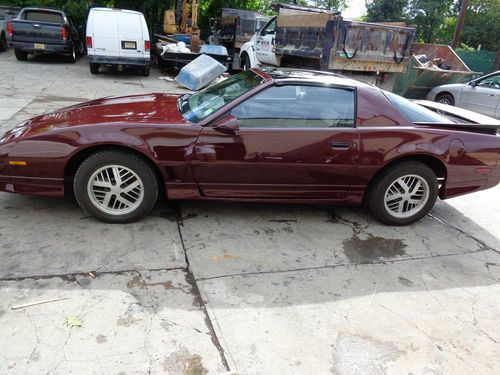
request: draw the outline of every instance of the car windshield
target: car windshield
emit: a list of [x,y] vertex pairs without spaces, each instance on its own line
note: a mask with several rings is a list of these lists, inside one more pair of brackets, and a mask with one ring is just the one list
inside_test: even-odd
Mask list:
[[385,95],[398,111],[408,120],[415,123],[442,123],[449,124],[452,122],[447,118],[428,109],[415,103],[396,94],[382,90]]
[[264,82],[264,78],[252,71],[246,71],[225,80],[215,85],[209,87],[199,92],[190,95],[188,94],[179,98],[178,106],[181,113],[186,120],[197,123],[206,118],[227,104],[256,87],[260,84]]

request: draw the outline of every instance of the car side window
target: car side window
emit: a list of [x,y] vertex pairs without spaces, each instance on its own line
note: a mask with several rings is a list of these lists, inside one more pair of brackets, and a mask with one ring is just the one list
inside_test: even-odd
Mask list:
[[340,127],[354,127],[354,103],[354,89],[316,86],[284,85],[271,87],[255,95],[232,109],[231,114],[239,120],[241,127],[278,128],[317,128]]
[[491,88],[495,88],[500,89],[500,75],[493,75],[495,76],[491,76],[484,79],[479,82],[478,86]]

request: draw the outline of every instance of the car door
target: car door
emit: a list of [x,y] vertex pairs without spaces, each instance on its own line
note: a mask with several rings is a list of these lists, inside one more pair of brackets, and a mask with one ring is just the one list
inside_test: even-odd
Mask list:
[[[203,128],[194,149],[192,163],[193,175],[203,195],[209,197],[258,198],[296,198],[341,200],[345,198],[352,180],[356,176],[359,156],[359,141],[354,119],[355,92],[353,88],[298,85],[277,85],[267,88],[236,106],[217,120]],[[229,122],[234,126],[223,126]]]
[[257,35],[256,42],[256,55],[258,59],[261,63],[279,66],[279,62],[277,57],[274,52],[275,40],[275,31],[277,22],[277,18],[273,17],[262,29]]
[[494,117],[498,117],[497,109],[499,104],[500,96],[500,74],[488,76],[483,79],[473,81],[473,83],[466,86],[461,93],[460,101],[457,105],[460,107],[464,108],[490,116]]

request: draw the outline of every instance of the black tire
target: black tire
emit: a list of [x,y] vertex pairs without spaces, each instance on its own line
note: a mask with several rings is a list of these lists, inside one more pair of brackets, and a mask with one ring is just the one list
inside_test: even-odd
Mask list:
[[[121,151],[102,151],[89,156],[80,166],[75,175],[73,188],[76,200],[84,211],[101,221],[109,223],[126,223],[136,221],[149,214],[157,201],[159,188],[158,181],[152,168],[142,159],[136,155]],[[91,181],[103,182],[120,191],[132,185],[124,186],[129,181],[142,183],[138,192],[134,195],[123,193],[118,194],[107,188],[91,187]],[[109,182],[99,179],[99,175],[94,175],[105,168],[110,168],[117,165],[124,173],[121,177],[126,176],[121,184],[111,174],[107,174]],[[125,202],[122,198],[135,200],[134,204],[127,208],[120,208],[121,202]],[[129,179],[131,175],[129,171],[135,174],[133,180]]]
[[[419,162],[411,161],[399,163],[389,167],[376,176],[370,185],[365,197],[365,205],[375,219],[385,224],[398,226],[411,224],[419,220],[423,217],[431,210],[434,205],[438,195],[438,186],[437,177],[433,170],[426,165]],[[389,188],[394,192],[399,193],[402,189],[410,197],[416,197],[419,195],[411,194],[400,185],[396,184],[397,180],[403,177],[407,179],[413,178],[420,182],[420,186],[425,190],[414,192],[423,195],[420,206],[415,207],[412,215],[412,208],[406,213],[399,214],[388,207],[398,204],[398,208],[400,208],[398,199],[389,200],[390,203],[386,204],[386,194],[390,193]],[[411,207],[401,198],[403,210]],[[412,189],[418,185],[411,185]],[[405,217],[401,216],[409,215]]]
[[99,65],[94,63],[90,63],[89,65],[91,74],[99,74]]
[[70,53],[67,57],[67,61],[71,63],[76,63],[77,59],[77,52],[74,45],[73,45]]
[[4,32],[3,31],[0,35],[0,51],[6,51],[8,47],[6,37]]
[[25,52],[17,49],[14,50],[16,58],[19,61],[27,61],[28,55],[29,54]]
[[449,105],[454,106],[455,104],[454,98],[451,94],[447,93],[442,93],[437,96],[435,101],[440,103]]
[[142,75],[146,77],[148,77],[150,74],[150,67],[144,67],[146,68],[142,68],[141,71]]
[[243,53],[242,58],[243,61],[242,70],[246,71],[247,70],[251,69],[251,62],[249,57],[247,53]]

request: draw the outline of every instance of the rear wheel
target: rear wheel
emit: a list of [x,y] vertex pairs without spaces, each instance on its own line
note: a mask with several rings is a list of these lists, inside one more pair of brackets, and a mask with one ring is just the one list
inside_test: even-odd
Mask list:
[[93,74],[98,74],[99,72],[99,65],[94,63],[90,63],[89,65],[90,69],[90,72]]
[[368,191],[365,202],[370,213],[380,222],[391,225],[407,225],[416,222],[428,213],[434,205],[438,194],[438,186],[437,177],[433,170],[424,164],[417,162],[403,162],[388,168],[375,178]]
[[143,76],[148,77],[150,74],[150,67],[145,67],[141,69],[141,72]]
[[16,58],[19,61],[27,61],[28,54],[26,52],[16,49],[14,50]]
[[455,105],[455,103],[454,99],[452,95],[447,93],[442,93],[444,94],[440,94],[436,99],[437,102],[448,105]]
[[4,31],[0,35],[0,51],[6,51],[7,49],[7,42]]
[[150,166],[138,156],[120,151],[102,151],[94,154],[85,160],[77,170],[74,181],[74,187],[75,197],[82,209],[99,220],[111,223],[125,223],[138,220],[150,213],[158,197],[158,182],[154,172]]
[[68,56],[68,61],[71,63],[75,63],[77,59],[77,54],[74,44],[70,53]]

